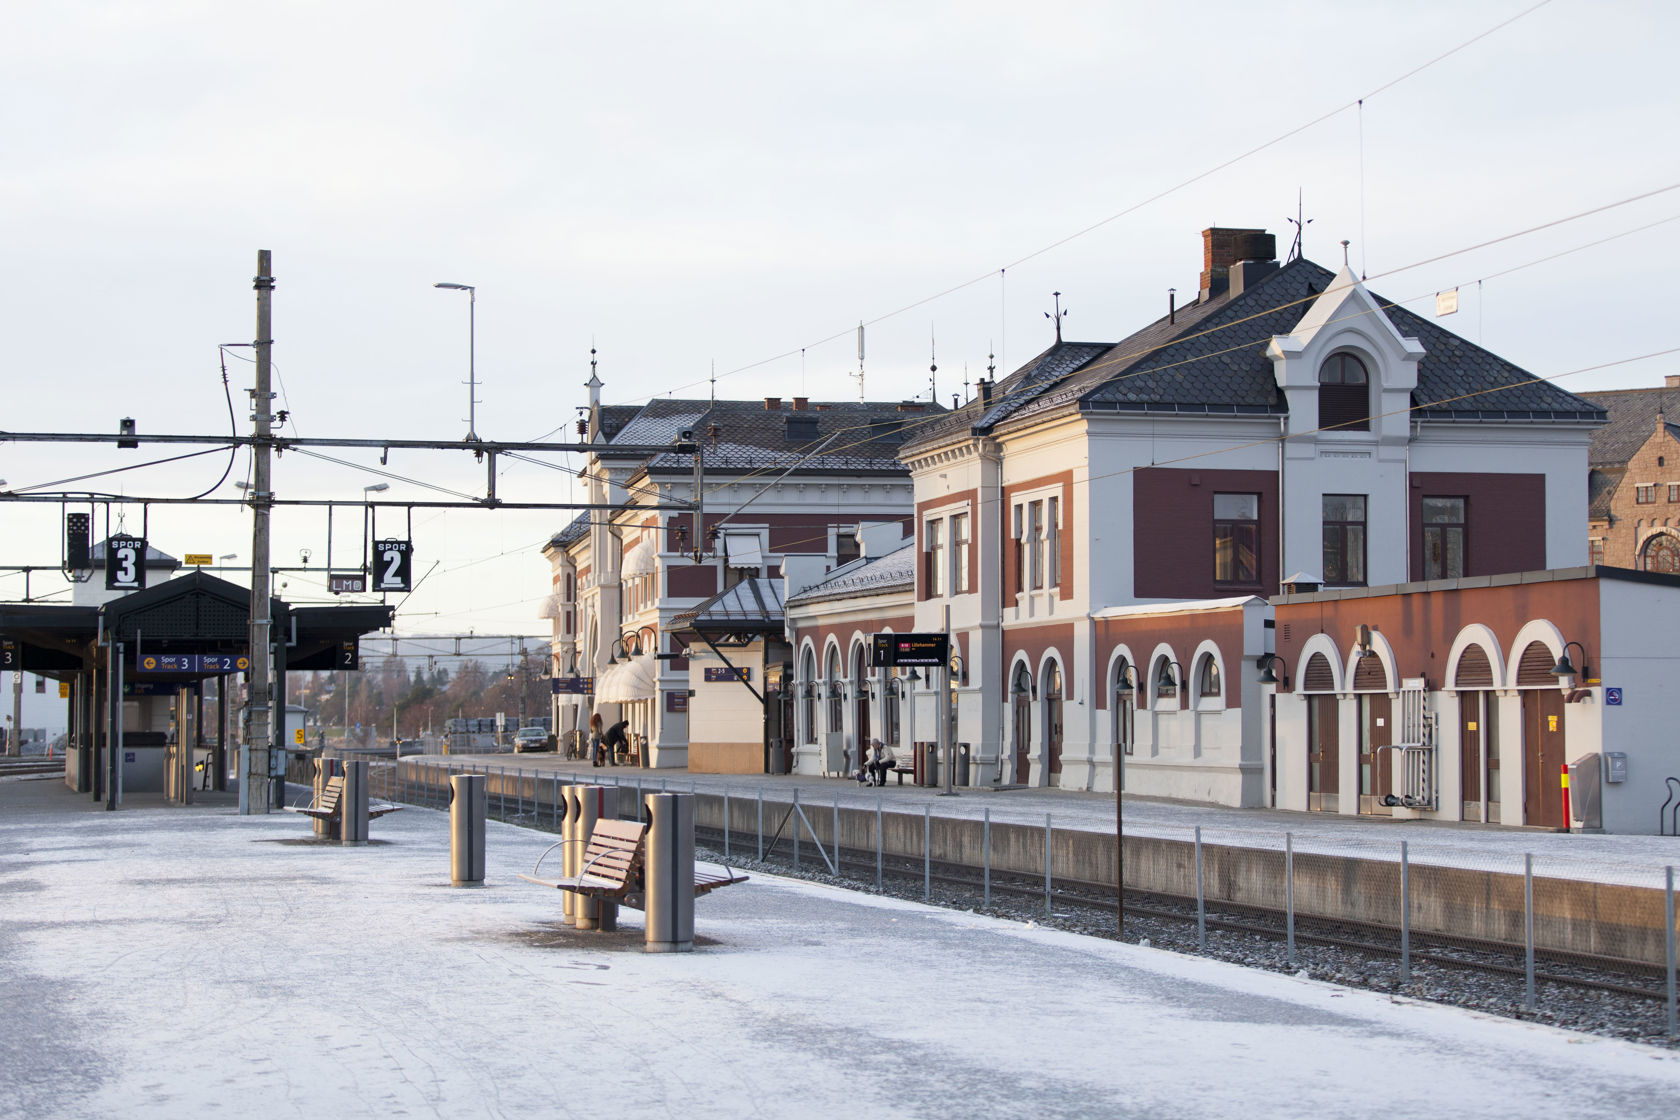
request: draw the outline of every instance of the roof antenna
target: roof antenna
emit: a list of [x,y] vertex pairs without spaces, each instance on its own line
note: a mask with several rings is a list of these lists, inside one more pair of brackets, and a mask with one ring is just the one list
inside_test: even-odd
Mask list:
[[1176,323],[1176,288],[1169,287],[1168,291],[1169,297],[1169,324]]
[[716,400],[716,383],[715,358],[711,360],[710,387],[710,404],[715,408]]
[[930,324],[930,402],[937,408],[937,383],[936,344],[933,329]]
[[1344,252],[1344,267],[1350,267],[1349,262],[1349,251],[1350,241],[1345,239],[1341,241]]
[[858,353],[858,371],[853,375],[858,382],[860,403],[865,402],[865,372],[864,368],[865,354],[865,325],[860,321],[857,331]]
[[1297,216],[1286,218],[1289,223],[1295,227],[1295,236],[1286,263],[1294,261],[1302,256],[1304,249],[1304,225],[1312,223],[1313,219],[1304,219],[1302,205],[1302,190],[1298,187],[1298,195]]
[[1055,314],[1048,312],[1044,313],[1046,318],[1051,318],[1055,325],[1056,343],[1060,344],[1062,340],[1062,320],[1069,312],[1060,308],[1059,299],[1061,292],[1053,292],[1056,310]]

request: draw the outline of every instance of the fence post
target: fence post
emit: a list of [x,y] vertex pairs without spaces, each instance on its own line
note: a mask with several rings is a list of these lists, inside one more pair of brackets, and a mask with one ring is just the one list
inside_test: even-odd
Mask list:
[[1671,1038],[1680,1037],[1680,1015],[1677,1011],[1676,910],[1674,880],[1674,866],[1666,867],[1666,943],[1667,975],[1667,1020],[1668,1033]]
[[516,769],[516,812],[515,819],[522,819],[523,815],[523,768],[521,767]]
[[1046,915],[1049,916],[1052,912],[1052,828],[1051,813],[1046,813],[1044,840],[1045,861],[1044,894]]
[[1525,914],[1525,1002],[1527,1010],[1531,1012],[1535,1009],[1535,926],[1533,893],[1532,854],[1525,854],[1524,892]]
[[924,902],[931,901],[931,805],[924,805]]
[[1295,949],[1295,922],[1293,880],[1293,859],[1292,832],[1286,832],[1286,925],[1287,963],[1293,968],[1296,962]]
[[760,788],[757,792],[757,860],[762,863],[763,857],[763,792]]
[[1410,962],[1409,917],[1409,854],[1407,841],[1402,840],[1401,845],[1400,876],[1401,920],[1400,924],[1401,938],[1400,980],[1403,985],[1409,983],[1411,978]]
[[556,774],[553,781],[554,788],[553,795],[552,824],[556,832],[559,827],[559,809],[561,797],[561,783],[560,776]]
[[988,805],[984,808],[983,821],[983,905],[989,909],[991,896],[990,883],[990,811]]
[[726,784],[723,791],[723,842],[724,854],[727,860],[730,855],[730,817],[729,788]]
[[882,889],[883,881],[883,846],[884,848],[882,797],[878,794],[877,801],[875,838],[876,842],[876,887],[878,891]]
[[1195,861],[1197,916],[1197,939],[1198,951],[1206,951],[1205,909],[1202,842],[1201,827],[1195,826]]
[[832,841],[834,852],[834,864],[837,875],[840,867],[840,815],[838,789],[835,791],[834,798],[832,828]]
[[793,811],[790,819],[794,827],[792,839],[793,863],[794,872],[797,873],[800,869],[801,854],[800,849],[800,820],[801,812],[799,808],[799,791],[796,785],[792,791]]

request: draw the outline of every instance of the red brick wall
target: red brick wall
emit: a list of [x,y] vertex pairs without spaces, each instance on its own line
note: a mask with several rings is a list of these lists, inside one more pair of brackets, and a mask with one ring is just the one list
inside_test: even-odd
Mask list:
[[1058,545],[1058,598],[1065,600],[1074,598],[1073,542],[1077,531],[1073,505],[1073,474],[1072,469],[1058,473],[1020,481],[1006,486],[1003,514],[1004,562],[1004,578],[1003,591],[1005,604],[1013,604],[1016,586],[1031,590],[1017,583],[1018,554],[1014,530],[1014,508],[1018,494],[1039,490],[1051,485],[1060,484],[1059,502],[1061,527]]
[[1424,580],[1422,501],[1424,497],[1466,497],[1465,576],[1482,576],[1546,568],[1546,514],[1545,475],[1533,474],[1414,473],[1410,476],[1411,580]]
[[1164,642],[1172,646],[1174,658],[1180,663],[1187,685],[1181,682],[1180,695],[1184,708],[1194,708],[1195,670],[1194,653],[1202,641],[1211,639],[1218,645],[1223,671],[1221,686],[1226,707],[1240,707],[1243,686],[1243,612],[1240,607],[1226,610],[1096,621],[1097,670],[1100,675],[1093,688],[1098,709],[1106,709],[1110,695],[1106,676],[1114,650],[1124,643],[1134,659],[1138,685],[1149,692],[1148,674],[1153,668],[1151,661],[1156,645]]
[[[1277,479],[1274,471],[1190,470],[1147,467],[1134,472],[1134,595],[1140,598],[1185,599],[1231,596],[1250,592],[1266,597],[1276,593],[1280,574],[1277,569],[1279,542]],[[1214,583],[1213,505],[1215,493],[1259,493],[1258,542],[1259,585],[1255,588]]]
[[[970,515],[969,524],[970,543],[968,569],[968,585],[972,592],[978,588],[978,563],[980,543],[976,535],[979,509],[978,490],[972,488],[917,502],[914,529],[917,555],[916,564],[916,597],[919,602],[929,598],[926,559],[925,524],[928,517],[945,508],[967,504]],[[944,543],[948,551],[954,545],[948,538]]]

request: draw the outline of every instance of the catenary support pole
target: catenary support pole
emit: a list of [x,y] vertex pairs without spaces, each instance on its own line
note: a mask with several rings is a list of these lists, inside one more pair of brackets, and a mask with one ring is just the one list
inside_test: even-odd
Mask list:
[[251,664],[249,676],[249,734],[242,753],[240,808],[242,814],[267,814],[270,810],[270,763],[272,740],[271,708],[274,702],[271,681],[272,633],[270,551],[270,513],[273,496],[271,475],[272,371],[272,296],[274,284],[270,250],[260,250],[254,286],[257,296],[255,352],[255,385],[251,405],[255,439],[251,448],[252,484],[247,496],[253,519],[250,609],[248,646]]

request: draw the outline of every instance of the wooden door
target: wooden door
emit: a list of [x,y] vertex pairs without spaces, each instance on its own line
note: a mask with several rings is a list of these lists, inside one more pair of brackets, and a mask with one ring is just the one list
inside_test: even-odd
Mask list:
[[1483,692],[1460,692],[1459,697],[1459,736],[1461,791],[1461,819],[1468,821],[1479,821],[1483,819],[1482,796],[1484,765],[1482,754],[1484,723],[1481,712]]
[[1524,823],[1531,826],[1564,828],[1561,786],[1561,770],[1565,757],[1564,712],[1565,703],[1562,694],[1554,687],[1523,692],[1524,740]]
[[1339,807],[1339,705],[1336,695],[1314,695],[1308,698],[1309,734],[1308,777],[1308,810],[1337,811]]
[[1024,785],[1028,782],[1030,773],[1031,705],[1029,697],[1024,694],[1017,694],[1014,700],[1014,733],[1015,783]]

